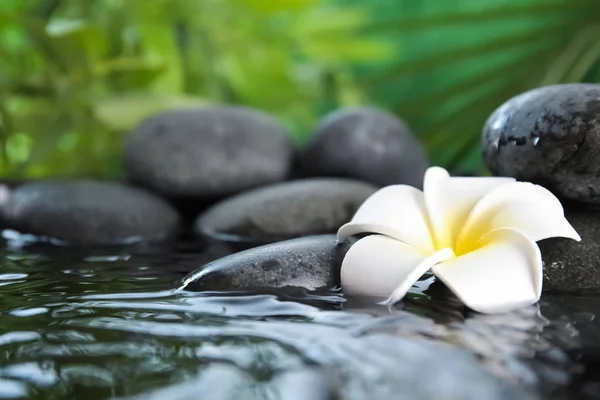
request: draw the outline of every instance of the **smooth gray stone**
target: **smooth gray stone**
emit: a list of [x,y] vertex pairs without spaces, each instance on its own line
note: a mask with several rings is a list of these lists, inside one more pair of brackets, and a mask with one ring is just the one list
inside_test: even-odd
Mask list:
[[339,285],[339,273],[342,259],[354,241],[347,241],[338,245],[336,235],[319,235],[275,243],[239,252],[207,264],[185,277],[182,282],[181,290],[196,291],[211,291],[259,290],[289,287],[301,287],[311,290]]
[[482,141],[483,158],[488,168],[496,175],[514,177],[521,180],[534,182],[543,185],[561,197],[590,204],[600,204],[600,122],[600,84],[561,84],[539,88],[526,92],[507,101],[492,114],[484,127]]
[[541,250],[544,263],[544,290],[559,292],[600,292],[600,210],[590,209],[574,205],[565,208],[565,216],[582,238],[580,242],[562,238],[552,238],[538,242]]
[[178,232],[180,222],[178,214],[167,202],[145,191],[119,183],[80,179],[82,180],[53,180],[24,184],[8,192],[1,196],[0,213],[7,226],[22,233],[28,233],[54,239],[77,245],[103,245],[122,244],[143,241],[153,242],[173,239]]
[[355,178],[381,186],[396,184],[406,184],[422,188],[424,174],[429,165],[425,152],[406,124],[394,115],[385,111],[367,107],[353,107],[335,111],[324,118],[313,134],[306,147],[299,156],[300,169],[308,176],[334,176]]
[[224,200],[211,207],[198,217],[195,227],[197,233],[214,239],[259,243],[266,243],[298,237],[337,232],[340,226],[349,221],[362,203],[378,189],[374,186],[355,180],[332,178],[316,178],[276,184],[246,192]]
[[252,188],[284,180],[289,172],[293,148],[291,136],[274,118],[262,112],[244,107],[220,106],[203,109],[190,109],[169,111],[158,114],[143,121],[126,139],[124,151],[124,164],[126,172],[131,180],[173,198],[188,198],[211,199],[233,194]]

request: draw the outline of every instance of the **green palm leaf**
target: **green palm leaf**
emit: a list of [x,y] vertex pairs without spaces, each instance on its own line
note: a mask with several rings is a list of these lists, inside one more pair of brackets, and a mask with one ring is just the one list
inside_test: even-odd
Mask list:
[[[403,51],[394,61],[383,67],[355,68],[360,80],[374,102],[394,111],[409,122],[425,143],[433,163],[459,172],[480,173],[484,170],[480,155],[480,133],[487,117],[501,104],[512,96],[538,86],[567,82],[598,81],[600,57],[600,2],[595,0],[501,1],[468,1],[446,2],[430,0],[421,2],[419,6],[401,2],[397,8],[375,7],[374,12],[378,17],[377,21],[366,27],[365,32],[392,35],[395,42]],[[446,12],[433,11],[446,7]]]

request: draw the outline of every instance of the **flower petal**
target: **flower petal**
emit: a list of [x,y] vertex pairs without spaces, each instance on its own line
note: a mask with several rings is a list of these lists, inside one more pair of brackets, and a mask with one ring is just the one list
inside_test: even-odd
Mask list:
[[541,186],[524,182],[516,182],[501,187],[493,191],[478,202],[467,219],[457,241],[457,254],[463,254],[474,249],[477,241],[485,235],[498,229],[511,228],[516,229],[528,236],[531,240],[536,241],[552,237],[562,237],[569,238],[579,241],[580,237],[564,216],[564,210],[559,200],[549,191]]
[[436,277],[443,281],[462,302],[473,310],[484,313],[491,313],[508,311],[512,309],[532,304],[538,301],[541,294],[543,273],[541,254],[537,244],[528,238],[525,234],[513,229],[501,229],[493,232],[483,237],[478,244],[479,249],[434,266],[432,270]]
[[424,271],[419,273],[414,270],[424,258],[423,254],[413,247],[397,240],[381,235],[371,235],[357,241],[346,254],[343,260],[341,270],[341,283],[344,293],[385,299],[403,282],[408,282],[408,288],[420,278]]
[[429,217],[435,234],[436,248],[441,249],[449,247],[453,248],[463,225],[472,209],[480,199],[490,192],[502,185],[515,182],[515,178],[492,177],[451,177],[445,169],[438,167],[431,167],[426,171],[424,182],[424,196]]
[[392,305],[402,299],[416,280],[435,265],[456,257],[455,254],[451,248],[444,248],[425,258],[410,274],[391,294],[386,301],[379,303],[385,305]]
[[394,185],[380,189],[365,201],[357,211],[351,221],[343,226],[338,231],[338,239],[341,241],[352,235],[360,233],[377,233],[387,235],[417,248],[423,252],[429,253],[434,251],[433,239],[429,229],[429,223],[426,210],[423,192],[413,187],[406,185]]

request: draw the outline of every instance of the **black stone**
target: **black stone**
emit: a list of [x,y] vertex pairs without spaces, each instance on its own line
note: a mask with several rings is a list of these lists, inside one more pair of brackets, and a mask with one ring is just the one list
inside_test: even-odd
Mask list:
[[191,291],[257,291],[288,287],[298,287],[313,290],[321,288],[329,288],[339,285],[341,261],[354,241],[349,241],[338,244],[335,235],[320,235],[289,240],[246,250],[214,261],[203,266],[183,279],[181,289]]
[[507,176],[544,185],[561,197],[591,204],[600,204],[600,112],[600,85],[590,84],[562,84],[543,87],[526,92],[507,101],[490,116],[483,130],[482,147],[484,160],[488,168],[496,175]]
[[124,165],[127,174],[132,181],[173,198],[192,198],[209,199],[218,198],[255,187],[280,181],[286,178],[290,169],[293,148],[290,135],[279,123],[265,113],[241,107],[221,106],[212,108],[169,111],[153,116],[142,122],[127,138],[124,151]]
[[335,178],[316,178],[282,183],[252,190],[222,201],[210,208],[197,219],[196,230],[199,234],[215,239],[245,242],[266,243],[298,237],[336,232],[339,227],[350,220],[360,205],[377,190],[375,186],[354,180]]
[[424,174],[429,165],[424,150],[412,134],[408,126],[395,116],[387,112],[366,107],[355,107],[336,111],[326,117],[316,129],[300,158],[301,169],[308,176],[335,176],[355,178],[381,186],[396,184],[407,184],[420,188],[422,187]]
[[24,184],[6,194],[0,207],[0,213],[7,226],[23,233],[29,233],[78,245],[108,245],[144,241],[152,242],[172,239],[179,231],[179,216],[167,202],[147,192],[120,183],[88,180],[50,180]]
[[580,243],[570,239],[558,238],[547,239],[539,242],[539,246],[541,250],[544,263],[544,290],[552,292],[600,292],[600,210],[584,208],[576,207],[565,207],[565,216],[582,238]]

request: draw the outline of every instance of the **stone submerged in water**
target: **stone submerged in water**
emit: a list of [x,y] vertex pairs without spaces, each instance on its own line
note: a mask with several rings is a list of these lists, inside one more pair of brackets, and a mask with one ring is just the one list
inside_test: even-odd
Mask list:
[[77,245],[105,245],[122,244],[140,241],[161,241],[171,239],[177,234],[179,227],[179,216],[167,202],[145,191],[115,182],[84,180],[51,180],[25,184],[7,192],[0,207],[0,214],[8,227],[23,233],[29,233]]
[[565,216],[582,238],[581,242],[560,238],[553,238],[540,241],[539,244],[544,262],[544,290],[560,292],[600,292],[600,210],[589,209],[584,207],[568,206],[565,209]]
[[600,85],[590,84],[562,84],[538,88],[519,95],[507,101],[490,116],[483,130],[482,147],[484,159],[487,166],[494,174],[542,184],[564,198],[592,204],[600,204],[600,181],[597,177],[600,173]]
[[210,108],[169,111],[156,115],[142,122],[126,140],[124,152],[124,165],[127,174],[132,181],[173,198],[190,198],[209,199],[218,198],[252,188],[284,180],[289,173],[293,148],[290,135],[279,123],[265,113],[242,107],[220,106]]
[[336,111],[326,117],[316,129],[306,148],[299,155],[299,167],[308,176],[337,176],[354,178],[382,186],[394,184],[407,184],[421,188],[425,171],[429,165],[424,150],[415,138],[406,124],[393,115],[384,111],[366,107],[356,107]]
[[162,389],[119,400],[133,400],[142,398],[146,400],[194,400],[199,399],[198,393],[202,393],[202,400],[215,400],[262,399],[266,397],[281,400],[334,400],[339,398],[334,388],[328,380],[325,368],[313,367],[289,371],[278,374],[271,380],[258,382],[248,373],[231,364],[219,363],[210,364],[194,377],[183,382]]
[[195,228],[197,233],[215,239],[257,243],[266,243],[298,237],[329,233],[335,233],[339,227],[350,220],[360,205],[378,189],[374,186],[355,180],[332,178],[315,178],[276,184],[240,194],[216,204],[198,217]]
[[242,251],[222,258],[205,265],[183,279],[180,289],[190,291],[257,291],[288,287],[298,287],[310,290],[333,287],[339,285],[339,275],[342,259],[354,241],[347,241],[338,245],[336,235],[318,235],[275,243]]
[[[358,346],[341,332],[342,345],[333,344],[327,348],[319,348],[319,338],[314,338],[316,353],[331,353],[331,346],[340,354],[347,354],[346,365],[340,365],[338,370],[321,366],[309,366],[275,373],[272,379],[258,379],[251,373],[240,368],[234,363],[212,363],[202,369],[196,376],[171,386],[125,398],[113,398],[113,400],[132,400],[136,399],[155,400],[195,400],[200,398],[204,400],[262,400],[267,398],[281,400],[362,400],[366,399],[429,400],[451,399],[472,400],[533,400],[538,398],[529,392],[501,381],[477,365],[477,360],[464,352],[447,346],[430,343],[422,340],[394,339],[383,335],[367,338],[368,346]],[[376,353],[360,353],[375,348]],[[343,383],[345,373],[349,375]],[[369,362],[361,362],[361,357]],[[289,333],[293,338],[297,334]]]

